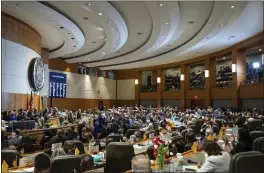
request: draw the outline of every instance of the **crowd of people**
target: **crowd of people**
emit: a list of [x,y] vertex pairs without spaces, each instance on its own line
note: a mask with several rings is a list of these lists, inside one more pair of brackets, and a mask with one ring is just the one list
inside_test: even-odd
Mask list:
[[[251,151],[253,140],[249,133],[248,124],[255,119],[264,120],[263,111],[254,109],[253,111],[233,112],[228,109],[214,109],[210,107],[206,109],[201,109],[197,107],[194,109],[181,110],[177,107],[145,107],[136,105],[129,107],[125,106],[116,108],[100,110],[96,109],[92,110],[79,110],[75,112],[64,110],[59,110],[56,108],[46,108],[39,113],[36,109],[32,111],[19,110],[18,112],[12,111],[7,114],[3,113],[1,118],[9,121],[13,121],[25,119],[30,119],[38,122],[43,119],[44,123],[51,117],[61,117],[71,125],[70,130],[63,130],[63,128],[53,129],[48,128],[43,131],[43,135],[39,141],[30,136],[25,135],[18,129],[9,136],[5,136],[3,125],[2,123],[2,135],[1,139],[2,143],[2,150],[17,150],[21,153],[33,152],[33,144],[39,143],[44,152],[35,157],[35,171],[38,172],[48,171],[50,164],[50,159],[65,155],[74,155],[76,146],[74,140],[80,141],[84,144],[88,144],[92,142],[101,149],[105,147],[102,143],[107,145],[115,140],[108,137],[113,134],[120,135],[123,142],[135,138],[134,141],[139,141],[143,139],[144,135],[148,136],[153,133],[156,137],[167,133],[173,133],[172,137],[176,136],[180,137],[172,148],[176,147],[174,155],[191,150],[193,142],[197,141],[196,136],[200,135],[201,145],[209,157],[203,166],[199,170],[199,172],[228,172],[229,165],[231,156],[237,153],[247,151]],[[208,141],[206,136],[214,134],[218,135],[225,122],[231,122],[241,128],[237,131],[238,140],[234,139],[230,141],[223,139],[225,143],[225,148],[221,148],[216,141]],[[132,159],[132,168],[135,172],[139,171],[150,172],[151,168],[150,160],[155,158],[150,150],[154,149],[150,147],[147,152],[149,157],[140,155]],[[87,171],[94,168],[92,155],[85,154],[82,159],[81,166],[81,171]],[[177,122],[180,124],[179,129],[176,133],[172,132],[173,122]],[[61,147],[52,150],[53,144],[62,143]],[[134,131],[130,134],[130,129],[138,129],[138,131]],[[75,124],[78,130],[75,130]],[[145,132],[142,135],[141,131]],[[201,124],[197,126],[201,122]]]
[[264,81],[264,65],[260,65],[259,67],[255,68],[254,69],[253,62],[251,62],[246,64],[246,79],[245,83],[249,83],[250,84],[255,83],[259,83],[261,79],[262,81],[263,83]]
[[216,86],[219,87],[232,87],[232,70],[230,66],[221,66],[218,72],[218,75],[216,77]]
[[191,72],[190,75],[190,88],[193,89],[201,89],[205,88],[205,72],[203,71],[198,70],[197,72]]
[[165,91],[175,91],[179,90],[181,86],[180,79],[180,75],[178,72],[176,76],[168,75],[165,76]]

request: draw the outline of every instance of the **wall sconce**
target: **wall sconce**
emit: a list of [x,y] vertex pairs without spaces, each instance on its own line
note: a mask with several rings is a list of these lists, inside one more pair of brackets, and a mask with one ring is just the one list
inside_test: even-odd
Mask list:
[[232,64],[232,72],[235,73],[236,71],[236,64]]
[[159,77],[157,77],[157,83],[161,83],[161,78]]
[[208,78],[209,76],[209,70],[205,70],[205,77]]
[[180,76],[180,80],[183,81],[184,81],[184,74],[181,74]]
[[139,82],[138,79],[135,79],[135,85],[138,85]]

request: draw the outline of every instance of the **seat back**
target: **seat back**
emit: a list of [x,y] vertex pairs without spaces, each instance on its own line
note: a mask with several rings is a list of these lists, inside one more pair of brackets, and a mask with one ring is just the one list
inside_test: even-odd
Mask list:
[[264,159],[264,155],[260,152],[255,151],[252,151],[248,152],[244,152],[238,153],[233,156],[231,160],[229,171],[229,173],[246,173],[250,172],[259,173],[263,173],[264,171],[264,165],[263,163]]
[[115,142],[119,142],[123,140],[123,139],[122,135],[118,134],[115,134],[111,135],[107,136],[107,137],[106,141],[108,138],[112,138],[114,141]]
[[84,154],[85,153],[84,148],[83,142],[79,140],[73,140],[75,144],[75,145],[78,149],[80,153],[78,154]]
[[205,120],[197,120],[195,123],[195,125],[194,130],[195,134],[199,134],[204,121]]
[[106,163],[104,172],[117,172],[115,173],[125,172],[129,170],[131,170],[131,161],[132,159],[135,155],[133,146],[131,145],[119,142],[113,142],[109,144],[106,149]]
[[257,130],[261,130],[262,126],[262,120],[258,119],[255,119],[251,121],[248,123],[248,130],[251,131]]
[[27,121],[27,129],[34,129],[35,127],[35,120],[31,120]]
[[21,157],[19,152],[16,150],[2,150],[1,153],[1,164],[2,164],[4,160],[5,160],[9,167],[9,168],[13,167],[13,161],[16,160],[18,166],[19,164],[19,158]]
[[263,153],[264,155],[264,137],[260,137],[260,138],[255,139],[253,143],[253,148],[252,146],[253,150],[254,151],[258,151]]
[[126,138],[129,139],[131,135],[132,135],[137,131],[139,130],[136,129],[128,129],[126,134]]
[[27,129],[27,121],[14,121],[13,124],[13,130],[20,129],[20,130]]
[[264,137],[264,131],[251,131],[250,134],[251,138],[252,136],[253,141],[258,138],[260,137]]
[[81,160],[81,156],[70,155],[67,155],[63,156],[59,156],[52,159],[51,162],[50,172],[55,173],[68,173],[81,172],[80,169]]

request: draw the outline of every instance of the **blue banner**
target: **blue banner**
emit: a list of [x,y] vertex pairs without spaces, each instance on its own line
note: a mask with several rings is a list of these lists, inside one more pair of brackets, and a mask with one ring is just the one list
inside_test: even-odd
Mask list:
[[50,72],[49,79],[49,97],[56,98],[66,98],[66,89],[67,75],[62,73]]

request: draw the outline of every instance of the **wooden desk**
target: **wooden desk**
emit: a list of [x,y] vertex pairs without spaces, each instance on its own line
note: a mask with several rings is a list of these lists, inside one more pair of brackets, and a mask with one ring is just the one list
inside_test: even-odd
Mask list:
[[58,118],[51,118],[47,120],[54,126],[60,126],[60,119]]
[[[26,130],[21,130],[22,135],[30,136],[37,139],[38,141],[40,140],[42,136],[44,131],[48,130],[59,129],[67,130],[71,128],[72,125],[69,125],[65,126],[59,126],[47,128],[40,129]],[[12,132],[7,132],[6,135],[9,136],[10,136]],[[74,125],[76,129],[76,127],[79,125]]]

